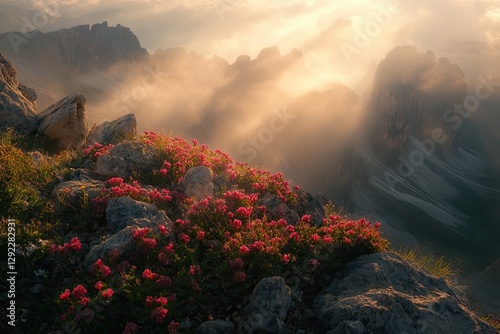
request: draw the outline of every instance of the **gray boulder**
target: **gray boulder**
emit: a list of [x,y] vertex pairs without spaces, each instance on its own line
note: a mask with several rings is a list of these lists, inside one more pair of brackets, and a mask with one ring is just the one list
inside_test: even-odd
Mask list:
[[307,214],[311,215],[311,224],[318,226],[322,224],[325,213],[323,206],[320,201],[311,194],[303,190],[297,190],[296,193],[298,197],[298,207],[297,211],[300,217]]
[[189,168],[185,174],[183,179],[181,182],[181,186],[183,189],[186,196],[191,197],[197,200],[200,200],[208,196],[214,197],[213,173],[209,168],[202,166],[198,166]]
[[219,320],[208,321],[201,323],[197,329],[196,333],[199,334],[231,334],[235,333],[234,325],[232,322],[228,321],[224,321],[219,319]]
[[115,177],[128,178],[135,172],[141,173],[146,172],[146,173],[152,170],[154,160],[154,150],[152,147],[142,143],[132,142],[128,142],[119,144],[111,149],[108,155],[105,155],[98,158],[96,164],[96,171],[101,175],[109,177]]
[[99,244],[95,245],[91,247],[89,252],[85,257],[83,264],[84,268],[90,268],[98,259],[107,254],[112,250],[117,249],[122,253],[128,250],[132,247],[134,240],[132,237],[134,230],[134,226],[127,226],[118,232],[112,235]]
[[34,90],[18,84],[16,77],[17,72],[13,65],[0,53],[0,130],[4,130],[10,128],[19,133],[24,134],[30,133],[35,131],[37,127],[37,121],[35,112],[36,108],[36,94]]
[[53,191],[53,195],[55,199],[56,208],[62,209],[65,208],[70,208],[76,211],[80,211],[86,208],[84,207],[90,208],[91,199],[98,197],[102,188],[104,188],[104,182],[93,180],[87,180],[85,181],[66,181],[58,184]]
[[332,333],[427,333],[497,333],[494,329],[483,322],[473,313],[467,307],[464,299],[441,278],[437,278],[403,260],[397,255],[389,253],[378,253],[360,257],[347,265],[345,269],[336,275],[334,281],[315,300],[316,315]]
[[89,252],[85,257],[83,264],[84,268],[89,268],[101,257],[106,255],[110,250],[117,249],[122,253],[130,251],[134,243],[134,240],[132,236],[135,229],[148,227],[156,230],[160,224],[165,226],[168,230],[172,230],[172,222],[163,212],[159,212],[156,216],[151,219],[144,218],[128,220],[129,225],[120,230],[116,233],[113,234],[99,244],[92,246]]
[[287,223],[291,225],[295,225],[299,221],[299,217],[296,212],[289,208],[285,201],[276,196],[272,195],[268,193],[263,196],[259,201],[259,205],[262,205],[266,207],[266,212],[269,219],[277,220],[281,218],[285,219]]
[[263,278],[256,286],[250,298],[249,303],[245,309],[238,327],[238,333],[289,333],[284,322],[291,304],[292,299],[291,294],[291,290],[280,276]]
[[60,150],[69,149],[78,149],[82,147],[88,132],[87,125],[85,119],[85,111],[84,106],[86,101],[84,96],[79,94],[74,94],[64,98],[50,106],[38,115],[39,123],[37,131],[44,136],[54,141]]
[[109,122],[105,122],[95,127],[88,136],[86,146],[90,145],[96,142],[100,143],[104,145],[111,144],[117,144],[121,142],[134,139],[137,133],[137,122],[135,116],[132,114],[127,114],[113,121]]
[[154,204],[142,202],[134,200],[129,197],[115,197],[108,200],[106,211],[107,228],[113,232],[117,232],[127,226],[133,225],[136,218],[142,218],[151,219],[159,213],[158,209]]

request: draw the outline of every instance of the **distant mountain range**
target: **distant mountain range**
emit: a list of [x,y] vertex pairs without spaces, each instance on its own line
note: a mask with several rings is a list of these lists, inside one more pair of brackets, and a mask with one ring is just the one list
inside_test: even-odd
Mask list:
[[0,34],[0,48],[5,55],[12,58],[36,61],[40,64],[56,65],[66,67],[71,70],[80,71],[87,71],[92,68],[105,69],[114,64],[122,61],[132,62],[147,55],[146,50],[140,46],[140,42],[130,29],[121,25],[110,27],[106,21],[99,24],[78,26],[53,32],[43,33],[38,30],[27,33],[13,32]]

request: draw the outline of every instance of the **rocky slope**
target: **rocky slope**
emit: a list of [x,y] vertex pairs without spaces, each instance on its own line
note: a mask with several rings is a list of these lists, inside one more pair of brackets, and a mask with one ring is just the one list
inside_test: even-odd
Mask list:
[[135,115],[125,115],[120,119],[113,122],[106,122],[92,129],[90,138],[85,117],[85,97],[80,94],[73,94],[60,100],[39,113],[35,113],[37,96],[35,91],[18,83],[16,77],[16,69],[0,52],[0,129],[5,130],[10,129],[19,134],[29,135],[37,134],[51,141],[55,149],[62,150],[81,149],[87,140],[99,140],[104,143],[112,139],[119,139],[134,138],[136,131]]
[[394,167],[399,167],[401,163],[397,158],[410,147],[412,140],[419,140],[430,139],[438,142],[435,149],[438,153],[444,150],[456,150],[457,146],[455,138],[462,115],[451,117],[445,113],[447,109],[452,109],[454,105],[462,104],[467,92],[465,77],[457,65],[450,64],[447,58],[437,58],[431,51],[420,55],[414,46],[404,46],[393,49],[378,66],[373,85],[370,104],[370,122],[374,127],[369,133],[369,137],[374,143],[376,153],[385,164]]
[[35,116],[36,102],[36,95],[35,91],[19,84],[16,77],[17,72],[13,65],[0,53],[0,103],[2,107],[0,109],[0,128],[4,130],[9,126],[22,133],[29,133],[34,131],[37,125]]
[[[85,232],[86,211],[76,212],[78,224],[64,237],[72,240],[62,245],[52,245],[44,254],[55,258],[43,262],[45,275],[56,275],[58,258],[66,269],[74,266],[77,282],[99,280],[94,286],[98,293],[90,302],[83,284],[62,292],[57,300],[59,305],[74,299],[75,304],[58,317],[50,316],[66,332],[88,332],[117,321],[131,332],[137,331],[137,325],[128,321],[140,320],[142,308],[148,310],[142,326],[149,326],[155,319],[151,332],[165,332],[167,325],[162,322],[167,313],[166,304],[175,303],[177,296],[157,297],[155,303],[160,305],[148,313],[154,299],[139,300],[138,313],[129,308],[140,296],[133,293],[127,296],[131,289],[146,289],[143,293],[150,294],[160,286],[173,288],[171,279],[165,276],[151,286],[149,280],[159,276],[147,268],[140,277],[134,277],[134,267],[124,275],[123,269],[112,269],[117,281],[107,278],[112,270],[102,262],[113,263],[112,257],[129,256],[128,260],[138,265],[151,253],[156,252],[155,243],[168,240],[167,249],[200,246],[204,254],[220,247],[210,239],[232,232],[219,230],[229,208],[221,209],[221,204],[230,205],[236,200],[235,212],[249,228],[247,237],[255,236],[255,227],[261,220],[249,219],[253,211],[256,216],[265,213],[286,224],[287,239],[299,241],[295,228],[306,235],[300,226],[311,226],[327,233],[325,238],[345,224],[347,234],[335,245],[347,252],[340,257],[369,253],[367,246],[381,244],[377,230],[364,220],[357,222],[331,216],[322,222],[317,218],[325,215],[322,206],[311,194],[291,189],[282,177],[231,163],[227,155],[178,139],[165,139],[153,133],[146,134],[142,142],[132,141],[120,142],[136,134],[124,130],[124,124],[136,125],[132,116],[99,126],[100,135],[95,138],[104,138],[115,147],[94,146],[83,153],[87,158],[75,164],[68,178],[54,187],[55,213],[65,220],[74,215],[76,208],[95,199],[105,207],[104,226],[95,221],[91,233]],[[199,323],[207,315],[187,313],[180,324],[172,321],[168,327],[169,332],[226,333],[455,333],[495,333],[494,329],[483,322],[470,310],[458,291],[439,279],[389,253],[377,253],[359,257],[340,270],[333,270],[334,266],[322,268],[319,275],[312,274],[321,262],[303,262],[292,265],[280,276],[266,277],[256,282],[250,295],[240,296],[237,305],[225,305],[231,313]],[[61,109],[76,113],[84,121],[83,96],[70,97],[39,115],[43,121]],[[46,296],[58,297],[50,289],[44,290],[44,285],[51,284],[42,277],[27,271],[22,281],[34,285],[29,294],[37,295],[36,304],[43,303]],[[232,278],[240,281],[243,268],[250,275],[252,267],[243,267],[252,257],[259,248],[247,249],[242,245],[228,270],[237,270]],[[176,285],[184,269],[176,269],[178,258],[173,257],[170,264],[162,263],[161,252],[146,261],[149,269],[171,268]],[[190,308],[190,300],[183,301],[181,297],[200,296],[198,282],[193,281],[201,267],[192,265],[189,274],[184,273],[191,283],[187,286],[188,296],[179,293],[178,303]],[[161,142],[169,155],[179,160],[163,163],[158,171],[155,161]],[[214,288],[210,282],[221,284],[220,277],[202,275],[199,282],[208,291]],[[233,238],[223,237],[220,242],[229,243],[220,250],[229,250],[238,236],[248,232],[237,226]],[[151,185],[141,185],[136,181],[124,182],[132,176],[140,177],[164,188],[159,191]],[[114,313],[124,303],[121,298],[127,298],[127,313]],[[26,305],[29,322],[41,320],[30,318],[36,310]],[[279,260],[279,266],[295,260],[288,255]],[[314,254],[325,266],[332,251],[324,257]],[[20,89],[11,98],[18,101],[25,96]],[[211,264],[208,256],[206,271],[220,263],[220,258]],[[351,229],[359,229],[360,234],[351,242]],[[189,208],[175,223],[170,218]],[[280,230],[279,225],[274,225],[267,233]],[[231,211],[230,224],[238,223]],[[43,331],[48,323],[39,323],[39,330]],[[187,253],[189,264],[197,259]],[[110,314],[104,321],[98,317],[102,314]],[[151,179],[151,175],[160,176],[159,182]],[[258,254],[274,258],[266,251]],[[83,246],[75,233],[86,241]],[[101,291],[103,284],[109,284],[109,288]],[[66,276],[63,285],[73,279]],[[3,69],[11,68],[4,60]],[[12,67],[8,72],[12,81]],[[332,240],[324,239],[325,246]],[[38,161],[44,155],[37,153]],[[0,109],[8,111],[2,103]],[[238,207],[250,203],[250,207]],[[199,303],[208,302],[202,298]]]

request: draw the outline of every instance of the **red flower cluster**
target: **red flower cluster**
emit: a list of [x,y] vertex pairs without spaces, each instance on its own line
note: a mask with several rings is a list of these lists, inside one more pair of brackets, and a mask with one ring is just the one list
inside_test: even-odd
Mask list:
[[52,253],[67,254],[71,252],[71,251],[76,252],[80,250],[82,246],[80,241],[77,237],[73,237],[69,242],[65,243],[62,245],[58,245],[52,244],[50,250]]
[[103,155],[105,155],[109,154],[109,151],[115,146],[111,144],[105,146],[101,144],[96,142],[87,148],[83,149],[83,154],[85,158],[92,158],[96,159]]
[[101,259],[98,259],[92,266],[90,270],[90,272],[94,274],[103,278],[104,278],[108,277],[111,273],[111,271],[110,267],[105,265]]
[[68,300],[69,302],[71,295],[75,300],[76,298],[77,302],[83,305],[86,305],[90,298],[86,297],[87,291],[87,290],[82,284],[78,285],[71,291],[67,288],[62,294],[61,292],[59,300]]
[[[148,309],[126,324],[123,333],[136,333],[139,329],[147,331],[160,325],[164,331],[168,323],[168,333],[175,333],[180,326],[174,319],[184,312],[188,314],[202,310],[214,299],[220,298],[221,286],[227,293],[226,297],[235,297],[261,278],[302,269],[312,274],[319,274],[322,268],[331,268],[361,255],[383,250],[387,247],[387,242],[379,236],[380,223],[372,224],[363,219],[356,221],[333,215],[326,217],[320,226],[311,225],[311,214],[304,214],[298,222],[287,222],[284,218],[273,220],[261,200],[270,195],[281,199],[292,211],[297,209],[297,186],[292,189],[281,173],[274,174],[232,161],[225,153],[209,150],[207,146],[177,138],[171,138],[147,131],[141,141],[156,148],[156,167],[152,174],[139,179],[148,187],[136,181],[110,178],[96,203],[105,204],[109,197],[127,196],[140,201],[152,203],[166,210],[173,221],[155,227],[135,228],[132,235],[137,251],[127,253],[131,257],[116,266],[119,255],[104,258],[113,270],[100,259],[93,264],[91,271],[95,276],[92,301],[87,308],[99,303],[108,307],[119,307],[124,304]],[[174,191],[188,169],[194,166],[206,166],[227,185],[225,189],[198,201]],[[71,291],[67,289],[60,296],[60,300],[72,303],[65,315],[82,308],[89,300],[86,289],[80,284]],[[54,253],[80,249],[79,240],[59,246],[53,246]],[[209,306],[211,313],[213,305],[226,303],[219,300]]]

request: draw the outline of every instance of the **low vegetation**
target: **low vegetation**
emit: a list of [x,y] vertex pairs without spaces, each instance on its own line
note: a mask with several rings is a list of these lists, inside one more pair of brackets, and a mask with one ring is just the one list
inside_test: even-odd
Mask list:
[[[192,332],[196,325],[209,319],[224,319],[240,311],[235,306],[241,303],[261,278],[277,274],[288,280],[298,280],[301,290],[320,289],[323,277],[330,275],[357,256],[386,250],[389,244],[379,233],[380,224],[351,219],[328,204],[323,224],[311,225],[311,215],[304,215],[293,225],[283,219],[272,219],[259,200],[269,194],[280,198],[291,208],[297,208],[297,187],[291,187],[281,173],[275,174],[232,161],[228,155],[192,141],[146,132],[139,140],[155,149],[154,172],[125,179],[116,177],[100,180],[105,183],[98,196],[90,200],[83,195],[80,208],[61,211],[55,204],[54,187],[69,178],[71,167],[90,166],[101,156],[108,154],[112,146],[93,145],[78,153],[65,153],[37,159],[20,148],[11,132],[0,135],[0,241],[2,257],[7,253],[8,236],[7,219],[15,219],[16,245],[16,329],[22,333],[50,332],[61,329],[69,333],[134,333],[155,332],[184,333]],[[154,204],[165,211],[172,222],[160,225],[156,228],[135,228],[131,237],[133,249],[113,249],[86,268],[83,261],[91,246],[106,236],[105,208],[110,198],[124,196]],[[197,201],[184,195],[178,186],[187,170],[194,166],[207,166],[223,183],[214,194]],[[431,259],[409,251],[400,253],[405,258],[425,267],[433,274],[445,277],[453,272],[443,259]],[[0,270],[8,272],[7,258],[1,257]]]

